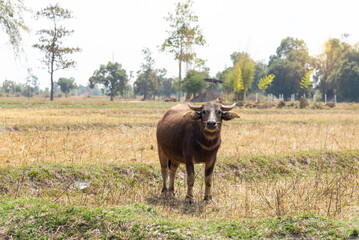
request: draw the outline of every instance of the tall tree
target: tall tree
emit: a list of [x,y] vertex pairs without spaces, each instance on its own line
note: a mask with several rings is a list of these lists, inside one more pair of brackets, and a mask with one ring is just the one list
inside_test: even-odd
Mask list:
[[251,87],[254,76],[255,70],[255,62],[251,59],[247,53],[239,52],[241,53],[234,52],[231,56],[234,65],[231,72],[227,76],[227,78],[226,83],[229,88],[231,84],[236,95],[236,99],[244,99],[244,95],[248,90]]
[[193,2],[190,0],[188,0],[183,3],[179,2],[176,5],[175,12],[168,15],[165,19],[169,22],[170,30],[166,32],[170,35],[168,37],[161,46],[161,50],[162,52],[166,51],[173,54],[175,60],[178,60],[179,72],[177,84],[178,98],[178,102],[180,98],[182,75],[182,63],[190,63],[196,56],[195,52],[192,50],[195,45],[203,46],[206,42],[204,36],[203,36],[198,24],[198,17],[193,13],[192,8]]
[[139,94],[144,95],[143,100],[149,99],[147,98],[154,96],[159,89],[160,88],[161,80],[163,77],[165,73],[163,70],[155,69],[154,66],[155,62],[153,58],[152,59],[152,54],[150,50],[147,48],[143,48],[142,52],[144,56],[144,61],[141,65],[141,69],[137,72],[138,76],[135,82],[134,81],[134,86],[135,94]]
[[9,38],[9,42],[17,56],[22,50],[21,44],[22,36],[22,31],[28,32],[29,30],[24,21],[22,16],[23,12],[28,10],[23,4],[23,0],[0,0],[0,24],[4,29]]
[[273,74],[276,76],[270,86],[269,91],[275,95],[282,94],[289,96],[291,93],[300,94],[302,91],[300,87],[299,83],[304,75],[312,68],[313,62],[312,58],[309,56],[307,47],[304,41],[289,37],[282,40],[280,45],[277,49],[276,54],[271,56],[268,66],[268,74]]
[[224,84],[227,91],[233,92],[234,91],[236,95],[235,98],[238,99],[239,99],[239,92],[243,89],[244,89],[243,85],[242,72],[240,65],[237,63],[225,76],[225,80]]
[[204,90],[207,85],[207,83],[203,80],[206,78],[208,78],[208,72],[201,72],[194,70],[189,70],[191,71],[187,72],[186,76],[183,81],[183,89],[187,94],[186,99],[190,99],[192,95],[195,97]]
[[134,83],[134,88],[135,94],[139,94],[143,95],[143,99],[141,100],[146,100],[154,96],[157,86],[157,77],[156,73],[152,70],[148,70],[150,71],[142,72],[138,72],[138,76],[135,82]]
[[117,63],[108,62],[108,65],[100,65],[100,68],[94,72],[93,76],[89,78],[89,83],[90,88],[94,88],[98,84],[102,85],[105,93],[110,96],[110,101],[113,101],[115,96],[119,94],[123,97],[128,83],[128,77],[125,69],[123,69],[121,64]]
[[75,79],[71,77],[72,78],[60,78],[57,83],[59,85],[62,92],[65,93],[66,98],[67,98],[69,93],[74,90],[77,89],[77,86],[75,82]]
[[330,98],[335,94],[335,90],[334,85],[333,78],[329,79],[329,77],[332,73],[334,69],[336,63],[341,56],[346,50],[350,48],[350,46],[336,38],[331,38],[326,41],[324,45],[324,49],[322,53],[317,57],[316,66],[316,72],[314,75],[314,80],[318,88],[322,95],[327,94]]
[[340,101],[354,101],[359,102],[359,49],[347,49],[337,60],[330,75],[328,77],[328,81],[331,82],[336,95]]
[[75,61],[66,57],[70,54],[81,51],[81,49],[77,47],[67,47],[63,46],[63,41],[65,37],[70,35],[75,31],[71,30],[68,30],[60,24],[64,20],[73,18],[72,12],[66,9],[62,8],[57,4],[51,5],[37,12],[37,16],[46,18],[52,22],[52,29],[44,29],[37,32],[39,36],[39,43],[32,46],[38,49],[43,52],[45,56],[42,61],[47,67],[50,74],[51,85],[50,94],[50,100],[53,101],[54,91],[54,72],[58,70],[68,69],[75,66]]

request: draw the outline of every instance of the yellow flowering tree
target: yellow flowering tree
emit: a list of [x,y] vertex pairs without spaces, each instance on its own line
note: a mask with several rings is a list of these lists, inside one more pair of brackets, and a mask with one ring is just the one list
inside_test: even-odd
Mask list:
[[258,88],[262,91],[263,91],[268,88],[269,84],[272,82],[275,77],[275,75],[274,74],[270,74],[268,75],[267,75],[261,78],[258,84]]

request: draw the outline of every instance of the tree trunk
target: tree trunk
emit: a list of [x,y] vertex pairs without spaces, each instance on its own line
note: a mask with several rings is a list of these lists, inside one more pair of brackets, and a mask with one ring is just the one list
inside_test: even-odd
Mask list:
[[245,100],[245,96],[244,98],[245,95],[245,92],[243,91],[241,91],[240,94],[240,100],[243,101]]
[[[50,74],[51,76],[51,81],[50,96],[50,101],[53,101],[54,97],[54,87],[53,76],[53,72],[52,69]],[[52,68],[53,64],[51,64],[51,65],[51,70],[53,67]]]
[[[53,101],[54,97],[54,83],[53,79],[54,69],[54,64],[55,58],[54,51],[55,50],[53,50],[51,54],[52,54],[51,58],[50,69],[51,82],[50,97],[50,101]],[[52,48],[54,49],[54,47],[55,43],[53,43]],[[56,27],[55,29],[55,35],[56,33]]]
[[244,92],[242,91],[238,92],[235,92],[235,101],[244,101]]
[[51,58],[50,67],[51,83],[50,100],[51,101],[53,101],[54,97],[54,84],[53,77],[54,71],[55,53],[55,45],[57,41],[57,29],[55,19],[54,20],[54,36],[52,41],[51,50]]
[[177,98],[178,102],[180,102],[181,94],[181,70],[182,62],[183,61],[179,60],[179,72],[178,87],[178,94]]
[[110,99],[110,101],[114,101],[114,93],[113,88],[111,88]]

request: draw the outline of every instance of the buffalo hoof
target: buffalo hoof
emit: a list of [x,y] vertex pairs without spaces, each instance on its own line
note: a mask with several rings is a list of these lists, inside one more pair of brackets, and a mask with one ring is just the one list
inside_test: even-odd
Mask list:
[[216,204],[216,203],[212,198],[212,196],[205,196],[203,201],[207,204]]
[[175,192],[173,190],[169,190],[167,193],[167,199],[169,200],[175,197]]
[[185,202],[188,204],[193,204],[194,202],[194,201],[193,197],[189,196],[186,196]]
[[204,201],[211,201],[212,200],[212,196],[205,196],[204,199]]
[[204,204],[217,204],[217,202],[212,199],[206,200],[204,198]]
[[163,188],[161,192],[161,196],[160,194],[161,198],[162,198],[166,199],[168,194],[168,190],[167,189]]

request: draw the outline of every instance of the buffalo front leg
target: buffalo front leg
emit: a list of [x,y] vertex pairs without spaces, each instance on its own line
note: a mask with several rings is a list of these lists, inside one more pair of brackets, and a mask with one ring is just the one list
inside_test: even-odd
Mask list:
[[169,159],[165,157],[165,156],[159,149],[159,156],[161,167],[161,173],[163,180],[163,187],[161,193],[166,193],[167,191],[167,187],[168,171],[168,167]]
[[179,164],[177,162],[171,161],[169,173],[170,178],[169,183],[169,197],[173,197],[175,193],[174,192],[174,185],[176,172],[179,166]]
[[187,188],[186,202],[191,203],[193,203],[193,189],[195,178],[194,165],[192,161],[193,160],[186,162],[187,182],[188,190]]
[[161,172],[163,180],[163,187],[161,191],[161,193],[163,193],[167,192],[167,186],[168,172],[168,168],[166,167],[162,167],[161,165]]
[[215,158],[205,164],[205,192],[204,201],[212,200],[212,196],[211,191],[213,181],[212,176],[213,178],[213,172],[216,160]]

